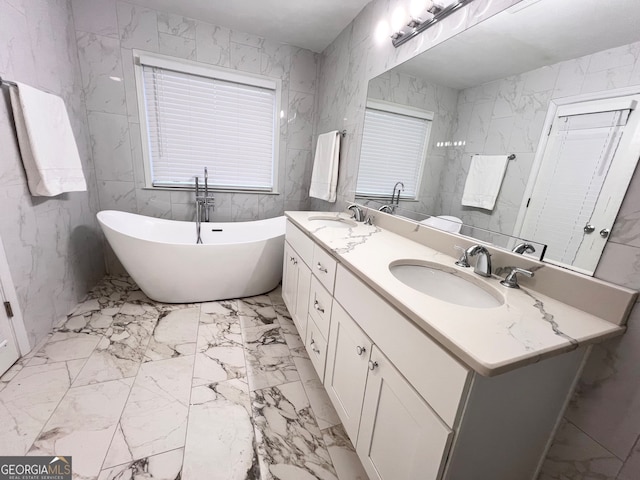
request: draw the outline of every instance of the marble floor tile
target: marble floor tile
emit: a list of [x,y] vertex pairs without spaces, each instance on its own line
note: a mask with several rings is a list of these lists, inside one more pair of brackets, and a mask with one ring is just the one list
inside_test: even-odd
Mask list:
[[347,434],[343,426],[340,424],[329,428],[322,430],[322,436],[330,456],[338,477],[341,480],[370,480],[365,471]]
[[100,341],[101,337],[96,335],[91,335],[83,333],[67,332],[55,332],[36,354],[30,359],[27,365],[34,365],[86,358],[90,356]]
[[279,305],[285,306],[284,301],[282,295],[282,290],[280,284],[278,287],[267,294],[271,300],[273,306],[275,307]]
[[246,378],[245,356],[242,341],[242,335],[238,317],[229,316],[220,318],[214,323],[200,323],[197,342],[197,350],[193,381],[194,386],[214,383],[235,378]]
[[337,413],[322,383],[316,374],[314,369],[312,377],[303,381],[303,387],[308,398],[319,428],[323,430],[329,427],[335,426],[341,423]]
[[74,478],[94,478],[100,473],[101,465],[114,433],[117,422],[131,389],[132,379],[125,379],[69,389],[29,451],[28,455],[68,455],[73,457]]
[[251,414],[251,406],[247,383],[241,380],[235,379],[211,385],[201,386],[193,388],[189,416],[189,420],[182,476],[182,480],[246,480],[259,478],[258,464],[254,444],[254,431]]
[[142,362],[156,322],[152,315],[135,316],[122,314],[116,314],[111,327],[107,330],[94,351],[89,358],[74,383],[77,386],[124,378],[132,377],[136,375]]
[[185,355],[193,355],[196,350],[196,344],[200,311],[200,307],[193,307],[161,313],[152,334],[145,356],[145,361],[160,360]]
[[28,450],[71,385],[69,371],[65,362],[47,364],[21,368],[11,379],[0,393],[0,451],[4,455],[24,455]]
[[194,355],[145,363],[141,366],[123,412],[103,467],[115,466],[179,448],[184,446],[194,360]]
[[302,383],[298,381],[255,391],[251,394],[260,469],[263,478],[277,478],[283,480],[291,480],[319,478],[324,479],[337,479],[336,473],[305,393]]
[[242,328],[249,328],[277,324],[277,314],[268,295],[257,296],[245,298],[238,300],[238,315],[239,313]]
[[145,458],[107,469],[101,471],[98,480],[180,480],[184,453],[184,449],[181,448]]
[[299,379],[290,351],[282,334],[280,326],[276,324],[259,327],[245,328],[243,332],[248,377],[250,389],[255,390],[290,382]]
[[238,300],[225,300],[227,301],[209,302],[201,303],[201,312],[200,323],[214,323],[217,321],[221,320],[229,322],[229,319],[235,319],[239,321],[238,316]]

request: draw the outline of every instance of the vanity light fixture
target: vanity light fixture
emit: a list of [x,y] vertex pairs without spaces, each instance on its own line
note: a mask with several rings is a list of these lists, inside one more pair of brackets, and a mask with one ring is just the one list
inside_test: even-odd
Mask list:
[[396,48],[422,32],[439,21],[448,16],[467,4],[471,3],[474,0],[413,0],[410,9],[410,19],[405,26],[398,25],[398,17],[400,14],[400,10],[394,11],[392,22],[392,28],[394,32],[391,36],[393,44]]

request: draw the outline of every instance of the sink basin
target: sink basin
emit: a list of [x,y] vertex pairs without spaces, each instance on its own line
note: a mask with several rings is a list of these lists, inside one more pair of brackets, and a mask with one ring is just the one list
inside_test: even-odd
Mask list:
[[314,216],[307,219],[312,222],[314,227],[344,228],[349,228],[354,227],[357,225],[354,221],[338,217],[330,216]]
[[477,308],[494,308],[502,305],[505,301],[499,293],[472,276],[442,265],[414,260],[392,262],[389,267],[390,272],[402,283],[422,293],[446,302],[458,305]]

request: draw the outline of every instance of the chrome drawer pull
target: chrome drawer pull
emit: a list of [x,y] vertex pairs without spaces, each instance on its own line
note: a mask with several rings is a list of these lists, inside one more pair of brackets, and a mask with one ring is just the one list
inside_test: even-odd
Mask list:
[[313,352],[317,354],[320,354],[320,350],[315,347],[315,341],[313,338],[310,343],[310,345],[312,349]]
[[365,347],[357,346],[356,349],[358,355],[360,356],[367,351]]
[[328,269],[322,266],[322,265],[319,261],[317,264],[317,269],[322,272],[324,273],[328,273]]
[[378,367],[378,363],[370,360],[368,363],[369,367],[369,370],[373,371],[374,369]]
[[321,313],[324,313],[325,311],[320,305],[318,301],[316,299],[314,302],[314,308]]

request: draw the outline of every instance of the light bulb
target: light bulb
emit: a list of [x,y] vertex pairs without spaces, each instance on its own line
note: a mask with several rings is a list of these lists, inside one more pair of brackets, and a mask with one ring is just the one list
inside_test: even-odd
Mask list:
[[402,6],[398,6],[394,11],[391,18],[391,26],[392,32],[396,32],[400,31],[405,24],[407,17],[405,10]]
[[382,20],[378,22],[375,32],[375,38],[377,43],[380,44],[384,42],[388,41],[388,39],[391,34],[390,27],[387,21]]

